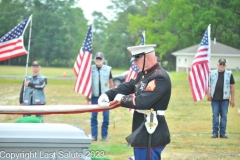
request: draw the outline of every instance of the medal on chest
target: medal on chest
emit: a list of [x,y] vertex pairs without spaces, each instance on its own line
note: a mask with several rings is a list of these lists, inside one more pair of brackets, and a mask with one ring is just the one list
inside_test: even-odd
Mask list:
[[140,90],[143,91],[145,89],[146,85],[146,84],[141,81],[140,84]]

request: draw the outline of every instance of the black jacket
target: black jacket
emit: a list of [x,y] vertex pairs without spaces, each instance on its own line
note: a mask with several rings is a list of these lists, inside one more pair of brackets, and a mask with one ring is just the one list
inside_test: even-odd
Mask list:
[[[112,101],[118,93],[126,95],[121,101],[121,106],[127,108],[140,109],[144,110],[148,110],[152,108],[156,111],[159,110],[167,110],[171,94],[171,83],[170,78],[167,72],[157,63],[151,69],[144,71],[144,73],[140,72],[137,76],[135,80],[132,79],[128,82],[122,84],[117,87],[106,92],[108,96],[110,101]],[[151,147],[159,147],[164,146],[170,142],[170,135],[166,121],[164,116],[158,115],[157,117],[158,121],[158,125],[155,131],[152,135],[152,140]],[[144,126],[132,144],[131,143],[132,147],[147,147],[148,138],[149,134]],[[132,132],[137,129],[144,120],[144,115],[135,111],[134,113],[132,125]],[[133,94],[134,92],[134,96],[129,94]]]

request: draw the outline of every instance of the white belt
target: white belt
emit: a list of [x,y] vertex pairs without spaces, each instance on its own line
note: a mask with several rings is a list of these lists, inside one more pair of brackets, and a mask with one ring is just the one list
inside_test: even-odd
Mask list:
[[[152,109],[150,110],[136,110],[137,112],[142,113],[146,115],[146,120],[145,125],[148,133],[151,134],[153,133],[158,125],[158,122],[157,115],[164,115],[165,111],[166,110],[159,110],[155,111],[152,113],[153,110]],[[153,116],[150,115],[153,114]]]
[[[166,110],[158,110],[156,111],[157,115],[164,115],[165,111]],[[140,113],[144,113],[143,114],[147,112],[149,112],[149,110],[134,110]]]
[[166,110],[160,110],[156,111],[157,113],[157,115],[164,115],[165,111]]

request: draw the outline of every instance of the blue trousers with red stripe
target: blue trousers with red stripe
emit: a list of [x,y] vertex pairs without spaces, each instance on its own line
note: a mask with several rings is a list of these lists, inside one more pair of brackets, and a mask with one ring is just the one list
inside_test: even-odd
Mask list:
[[[134,148],[134,157],[135,159],[133,160],[147,160],[147,148]],[[149,149],[151,150],[151,160],[161,160],[161,152],[164,150],[165,146],[161,148],[153,148]]]

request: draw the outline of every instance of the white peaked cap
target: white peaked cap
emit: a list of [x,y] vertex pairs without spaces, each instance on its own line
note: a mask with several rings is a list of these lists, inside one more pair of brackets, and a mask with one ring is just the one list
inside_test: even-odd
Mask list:
[[142,53],[148,53],[154,51],[154,47],[156,47],[156,44],[148,44],[150,45],[146,45],[132,46],[127,48],[131,53],[132,55],[136,55]]

